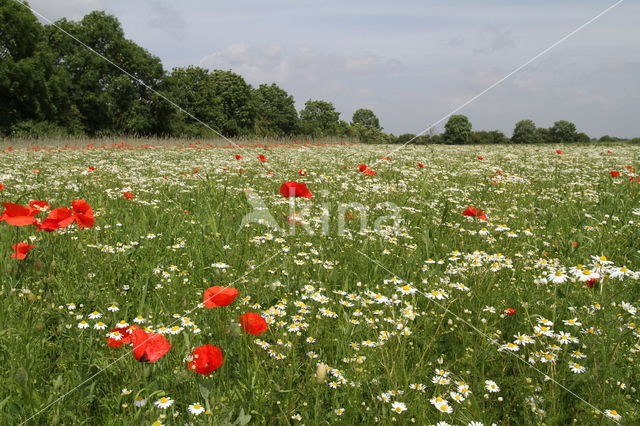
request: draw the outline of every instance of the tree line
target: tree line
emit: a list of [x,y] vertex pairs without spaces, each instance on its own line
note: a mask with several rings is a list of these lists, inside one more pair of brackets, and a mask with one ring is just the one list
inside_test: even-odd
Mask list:
[[[340,119],[340,114],[330,101],[308,100],[301,111],[297,112],[293,96],[275,84],[263,84],[254,88],[239,75],[229,70],[209,70],[195,66],[175,68],[170,73],[163,69],[160,59],[127,38],[117,17],[95,10],[78,21],[58,20],[54,26],[41,24],[29,9],[11,0],[0,0],[0,137],[90,136],[215,137],[217,132],[227,137],[255,137],[278,138],[302,136],[311,138],[342,137],[369,143],[405,143],[411,139],[415,143],[518,143],[588,141],[589,137],[583,133],[577,133],[574,124],[564,121],[557,122],[551,129],[539,129],[529,119],[518,123],[511,140],[499,131],[472,131],[468,118],[457,115],[450,118],[443,134],[418,136],[407,134],[396,136],[384,132],[375,113],[368,109],[357,109],[349,122]],[[98,55],[108,58],[131,75],[126,74]],[[183,110],[176,108],[156,93],[160,93]],[[69,35],[83,41],[84,47]],[[214,132],[197,121],[207,124]]]
[[[596,141],[601,142],[610,142],[625,141],[626,139],[619,138],[606,135],[596,140],[591,138],[585,132],[578,132],[575,124],[565,120],[556,121],[552,127],[548,128],[537,127],[532,120],[522,120],[516,123],[511,138],[507,137],[503,132],[497,130],[489,131],[472,131],[472,125],[468,117],[461,115],[452,115],[448,120],[442,134],[428,134],[424,135],[404,134],[396,137],[394,143],[404,144],[410,141],[414,144],[498,144],[505,143],[524,144],[547,143],[580,143]],[[627,141],[634,142],[640,142],[640,138],[635,138]]]
[[[99,136],[120,135],[194,137],[216,136],[216,131],[227,137],[255,136],[276,138],[303,135],[316,138],[331,136],[358,138],[369,141],[384,137],[378,119],[371,110],[359,109],[353,115],[351,123],[340,120],[340,114],[329,101],[309,100],[300,112],[296,110],[293,96],[275,84],[263,84],[254,89],[242,76],[227,70],[209,70],[199,67],[174,68],[170,73],[163,69],[160,59],[126,38],[120,23],[116,17],[97,11],[89,13],[77,22],[61,19],[55,23],[63,32],[53,26],[40,24],[31,11],[12,0],[0,0],[0,135],[22,137],[57,135]],[[128,72],[128,76],[95,53],[108,58]],[[159,92],[183,109],[178,109],[154,92]],[[64,32],[82,41],[87,47],[80,44]],[[195,118],[207,124],[213,131],[202,125]]]

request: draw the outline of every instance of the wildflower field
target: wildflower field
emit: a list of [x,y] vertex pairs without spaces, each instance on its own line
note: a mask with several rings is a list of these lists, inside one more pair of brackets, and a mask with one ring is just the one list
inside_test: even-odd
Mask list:
[[171,147],[128,145],[11,149],[0,151],[0,280],[0,424],[94,425],[397,424],[440,425],[639,424],[640,270],[640,151],[639,145],[409,146],[395,152],[389,146],[305,145],[220,148],[197,143]]

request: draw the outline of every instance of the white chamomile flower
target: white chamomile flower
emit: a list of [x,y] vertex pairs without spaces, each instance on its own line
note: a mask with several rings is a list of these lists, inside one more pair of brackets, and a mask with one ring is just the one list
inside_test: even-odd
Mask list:
[[174,402],[170,397],[163,397],[159,399],[154,403],[156,407],[163,409],[165,409],[171,406]]
[[397,402],[393,402],[391,406],[392,411],[396,412],[397,413],[401,413],[407,410],[407,408],[405,404],[401,402],[395,401]]
[[495,381],[491,380],[485,380],[485,389],[490,392],[495,393],[500,391],[500,388]]
[[608,417],[613,419],[617,421],[621,420],[622,416],[615,410],[610,410],[608,409],[604,411],[604,414]]
[[201,414],[205,411],[205,408],[199,403],[195,403],[188,406],[188,411],[195,416],[197,416]]
[[586,367],[580,364],[572,362],[569,362],[569,367],[572,372],[575,373],[580,374],[578,373],[583,373],[586,371]]

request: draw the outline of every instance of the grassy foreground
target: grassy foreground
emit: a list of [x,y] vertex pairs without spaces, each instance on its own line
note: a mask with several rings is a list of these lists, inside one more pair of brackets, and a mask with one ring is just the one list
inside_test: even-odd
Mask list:
[[[561,425],[638,424],[640,273],[640,146],[521,146],[409,147],[395,153],[385,146],[305,146],[226,149],[189,144],[177,148],[49,149],[0,151],[0,201],[26,205],[31,200],[47,201],[52,207],[69,206],[74,199],[84,199],[95,209],[95,227],[47,232],[0,222],[0,424],[169,425],[278,424]],[[164,335],[173,346],[157,363],[137,363],[127,345],[115,349],[105,344],[110,328],[134,323]],[[185,368],[192,348],[208,343],[224,351],[223,366],[206,377]],[[202,308],[203,291],[213,285],[237,287],[241,295],[228,307]],[[260,313],[270,325],[260,336],[246,334],[238,325],[238,315],[247,312]],[[306,182],[314,198],[285,199],[278,189],[286,181]],[[36,245],[22,261],[10,257],[12,245],[21,241]],[[487,220],[462,214],[468,205],[484,210]],[[358,172],[358,164],[366,164],[378,174]]]

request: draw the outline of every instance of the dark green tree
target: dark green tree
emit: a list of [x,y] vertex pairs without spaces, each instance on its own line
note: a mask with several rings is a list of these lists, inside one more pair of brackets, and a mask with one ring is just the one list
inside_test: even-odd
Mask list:
[[551,136],[550,129],[546,128],[537,128],[536,132],[537,134],[537,138],[540,143],[553,143],[553,140]]
[[359,126],[366,129],[383,130],[380,126],[379,120],[372,110],[368,109],[358,109],[353,113],[351,124]]
[[[191,114],[217,131],[223,119],[224,114],[221,102],[219,102],[212,84],[209,73],[206,69],[198,67],[189,67],[185,68],[176,68],[165,78],[164,89],[169,99]],[[171,124],[171,131],[174,135],[193,137],[200,137],[204,136],[215,137],[216,133],[209,130],[203,125],[184,112],[180,111],[176,115]]]
[[255,128],[256,135],[270,137],[279,137],[293,135],[297,132],[298,118],[298,114],[295,108],[294,98],[283,89],[274,84],[269,85],[263,84],[253,91],[253,95],[256,113]]
[[446,144],[466,144],[471,142],[472,125],[467,116],[461,115],[452,115],[449,119],[445,126],[445,131],[442,136]]
[[471,143],[476,144],[500,144],[509,143],[509,139],[500,131],[495,130],[493,131],[478,131],[472,132]]
[[310,100],[305,103],[305,108],[300,111],[300,129],[302,133],[313,137],[334,136],[344,131],[345,126],[340,124],[339,119],[340,113],[336,111],[332,103],[319,100]]
[[576,141],[577,133],[576,127],[574,123],[565,120],[555,121],[554,125],[549,129],[550,139],[552,143],[570,143]]
[[374,112],[368,109],[359,109],[354,112],[352,119],[351,126],[354,134],[362,143],[388,143],[393,140],[389,135],[384,134],[380,125],[378,117],[374,113]]
[[214,70],[209,76],[211,85],[215,98],[213,101],[221,106],[222,115],[217,123],[217,129],[222,132],[225,136],[233,137],[243,135],[248,135],[253,133],[256,113],[252,96],[252,87],[245,81],[243,77],[231,71]]
[[411,143],[415,143],[415,140],[416,136],[417,135],[408,133],[406,134],[402,134],[396,137],[394,141],[395,144],[398,144],[402,145],[412,140],[414,141],[414,142]]
[[36,49],[36,45],[40,42],[41,38],[42,27],[38,22],[34,15],[25,7],[20,5],[13,0],[0,0],[0,59],[5,60],[9,58],[16,61],[33,56]]
[[[160,102],[152,92],[94,53],[53,27],[47,27],[45,36],[46,44],[50,46],[54,62],[70,80],[71,85],[67,94],[82,120],[83,126],[90,135],[106,134],[157,134],[164,124],[168,110],[164,108],[157,108],[155,104]],[[87,45],[131,73],[137,80],[141,80],[153,88],[158,88],[164,76],[164,71],[159,59],[124,37],[124,33],[116,17],[100,12],[91,12],[78,22],[60,20],[56,24],[82,41]]]
[[586,143],[591,141],[591,139],[586,133],[582,132],[581,132],[577,134],[576,137],[575,141],[579,143]]
[[597,140],[600,142],[615,142],[624,140],[624,139],[617,137],[606,135],[604,135]]
[[536,143],[540,142],[540,135],[537,130],[538,130],[535,124],[532,120],[522,120],[516,123],[511,139],[511,142],[517,144],[523,144]]

